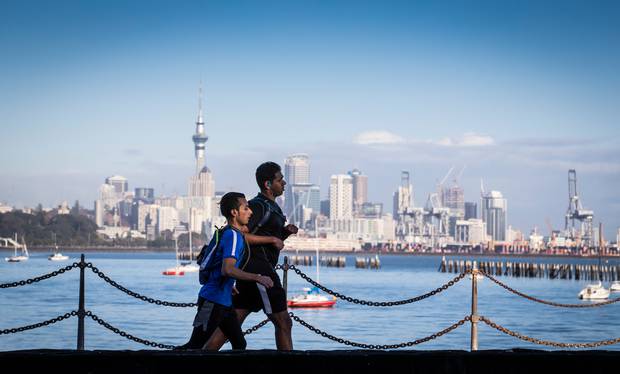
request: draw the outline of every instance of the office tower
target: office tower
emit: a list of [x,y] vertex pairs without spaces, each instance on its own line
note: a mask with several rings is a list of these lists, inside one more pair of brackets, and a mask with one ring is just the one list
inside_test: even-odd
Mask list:
[[410,181],[410,173],[407,171],[401,171],[401,184],[398,188],[394,194],[393,199],[393,216],[395,219],[413,208],[413,187]]
[[361,213],[362,205],[368,201],[368,176],[363,174],[359,169],[354,169],[348,173],[352,178],[352,189],[353,209],[354,215],[358,215]]
[[114,187],[114,190],[117,195],[118,196],[122,197],[123,194],[128,191],[128,182],[126,178],[121,176],[116,175],[106,178],[105,183]]
[[476,219],[478,218],[477,213],[477,204],[474,202],[466,202],[464,203],[465,211],[464,220],[472,219]]
[[142,187],[138,188],[134,188],[134,200],[138,200],[143,202],[147,204],[153,204],[154,202],[154,189],[152,188],[147,188]]
[[353,214],[352,209],[352,177],[344,174],[340,174],[338,175],[332,175],[330,181],[330,188],[329,192],[330,202],[330,219],[335,220],[352,218]]
[[487,193],[483,192],[481,198],[481,217],[486,226],[487,234],[495,241],[505,241],[507,237],[507,201],[499,191],[491,191]]
[[291,217],[295,214],[296,204],[293,194],[294,186],[301,185],[300,189],[308,188],[302,186],[309,186],[309,180],[310,169],[309,162],[309,156],[306,154],[294,154],[287,157],[284,164],[284,178],[288,185],[285,190],[284,203],[284,212],[287,217]]

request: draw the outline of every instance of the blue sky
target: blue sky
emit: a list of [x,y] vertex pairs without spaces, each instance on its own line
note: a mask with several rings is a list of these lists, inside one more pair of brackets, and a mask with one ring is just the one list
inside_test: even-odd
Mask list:
[[620,225],[620,154],[618,150],[620,107],[620,5],[612,1],[292,1],[283,2],[235,1],[203,2],[144,1],[3,1],[0,7],[0,44],[2,48],[0,90],[0,126],[2,130],[0,200],[17,206],[52,205],[77,199],[91,207],[99,185],[107,175],[120,174],[129,178],[131,187],[153,186],[158,194],[185,193],[187,179],[193,169],[192,135],[196,115],[198,85],[202,79],[206,95],[207,163],[215,173],[217,190],[234,189],[252,193],[254,167],[266,158],[282,162],[287,153],[306,152],[312,157],[312,180],[325,186],[330,175],[357,167],[369,175],[370,199],[383,202],[388,212],[401,168],[412,171],[417,205],[423,205],[428,194],[451,166],[467,165],[461,179],[468,200],[478,200],[480,177],[488,188],[502,191],[509,201],[509,223],[526,231],[535,225],[546,233],[545,217],[560,229],[567,206],[567,169],[576,168],[583,202],[605,225],[610,236]]

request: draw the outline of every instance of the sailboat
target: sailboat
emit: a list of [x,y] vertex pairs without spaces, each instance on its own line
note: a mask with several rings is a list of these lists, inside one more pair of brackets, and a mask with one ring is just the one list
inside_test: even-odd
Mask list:
[[200,266],[196,263],[192,263],[193,256],[192,245],[192,240],[191,219],[191,215],[190,213],[189,224],[190,229],[189,232],[189,261],[187,261],[181,262],[180,269],[185,272],[197,272],[200,270]]
[[175,239],[175,257],[176,263],[175,267],[169,268],[163,271],[162,273],[163,275],[174,276],[183,276],[185,273],[181,268],[179,264],[178,249],[178,245],[176,237]]
[[[15,234],[15,240],[13,244],[14,248],[14,255],[9,257],[5,257],[5,261],[10,262],[21,262],[26,261],[29,259],[29,255],[25,241],[23,237],[22,238],[22,244],[20,245],[17,241],[17,234]],[[20,252],[19,256],[17,251],[18,247],[21,248],[21,254]]]
[[[306,292],[295,296],[287,301],[287,306],[293,308],[326,308],[333,307],[336,303],[337,299],[333,296],[328,297],[319,293],[319,289],[316,287],[310,288],[306,287],[302,290]],[[319,251],[317,245],[316,252],[316,275],[317,283],[320,283],[319,266]]]
[[54,248],[55,246],[53,255],[48,256],[48,260],[53,261],[62,261],[67,260],[70,258],[68,256],[64,255],[58,251],[58,247],[56,244],[56,236],[54,233],[54,243],[55,241]]
[[68,256],[64,255],[58,251],[58,246],[55,246],[55,249],[53,254],[49,256],[48,255],[48,260],[53,261],[62,261],[67,260],[70,258]]

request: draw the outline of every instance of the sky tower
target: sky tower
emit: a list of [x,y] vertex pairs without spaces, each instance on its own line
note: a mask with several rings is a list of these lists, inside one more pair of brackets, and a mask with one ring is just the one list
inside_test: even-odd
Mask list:
[[205,165],[205,150],[206,144],[208,137],[205,133],[205,129],[204,125],[202,107],[202,86],[199,89],[199,111],[197,120],[196,125],[196,131],[192,138],[194,144],[196,163],[196,174],[199,174]]

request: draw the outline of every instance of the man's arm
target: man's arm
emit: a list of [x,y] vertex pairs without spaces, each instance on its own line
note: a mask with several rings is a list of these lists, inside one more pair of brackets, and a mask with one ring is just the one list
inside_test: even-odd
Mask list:
[[235,258],[231,257],[223,260],[221,272],[225,276],[234,278],[238,280],[253,281],[261,284],[268,288],[273,287],[273,282],[271,278],[263,275],[246,272],[240,269],[235,266],[237,261]]
[[280,251],[284,246],[283,241],[276,237],[272,236],[261,236],[253,234],[246,233],[244,236],[249,245],[256,245],[265,244],[272,245]]

